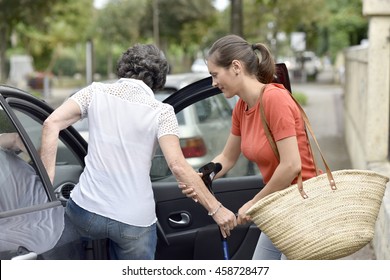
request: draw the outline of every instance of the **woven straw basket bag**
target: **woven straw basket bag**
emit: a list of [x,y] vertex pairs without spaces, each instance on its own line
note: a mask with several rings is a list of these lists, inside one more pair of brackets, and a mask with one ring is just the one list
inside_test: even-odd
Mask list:
[[[338,259],[349,255],[359,250],[372,240],[374,234],[375,224],[389,178],[375,172],[366,170],[343,170],[331,172],[323,156],[305,112],[298,104],[305,122],[315,142],[320,153],[327,172],[302,182],[301,173],[298,177],[298,183],[290,186],[283,190],[270,194],[259,201],[248,210],[247,214],[251,216],[252,220],[271,240],[276,247],[290,259]],[[275,149],[276,145],[268,130],[267,135],[271,145],[277,157],[279,153]],[[262,120],[266,131],[268,127],[261,103]]]
[[275,246],[285,254],[288,259],[338,259],[356,252],[372,240],[374,233],[375,224],[384,193],[388,178],[372,171],[356,170],[340,170],[332,173],[337,189],[332,190],[326,173],[306,181],[302,184],[308,198],[302,198],[299,192],[297,183],[283,190],[268,195],[253,206],[248,212],[255,224],[271,239]]

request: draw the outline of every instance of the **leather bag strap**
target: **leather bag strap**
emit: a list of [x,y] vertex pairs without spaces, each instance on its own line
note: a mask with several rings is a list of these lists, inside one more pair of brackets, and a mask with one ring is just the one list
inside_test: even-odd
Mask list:
[[[301,106],[296,100],[290,92],[290,96],[298,107],[301,113],[301,115],[305,124],[305,127],[309,132],[311,136],[314,141],[319,152],[325,168],[330,185],[332,190],[337,190],[333,176],[320,147],[313,130],[310,122],[305,112]],[[260,111],[261,119],[264,129],[267,138],[276,157],[280,162],[280,156],[277,148],[276,143],[272,135],[265,115],[263,103],[263,95],[266,85],[262,89],[260,95]],[[303,198],[308,198],[307,194],[303,191],[303,181],[301,171],[298,176],[297,185],[298,183],[298,188]],[[318,176],[316,164],[309,139],[308,141],[315,165],[316,171]]]

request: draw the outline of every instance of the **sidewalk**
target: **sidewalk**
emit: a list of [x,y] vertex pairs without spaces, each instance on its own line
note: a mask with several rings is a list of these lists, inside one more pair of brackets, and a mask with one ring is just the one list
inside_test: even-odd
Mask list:
[[[325,72],[320,75],[316,82],[310,83],[296,83],[292,82],[292,92],[301,92],[307,95],[308,99],[308,104],[303,108],[307,114],[318,142],[326,160],[331,170],[339,170],[352,168],[344,137],[344,105],[343,90],[341,85],[336,85],[331,82],[331,76],[329,72]],[[343,258],[345,260],[376,260],[375,255],[370,243],[368,245],[350,256]],[[322,161],[318,153],[314,141],[312,147],[313,151],[316,155],[316,160],[320,168],[323,168]]]
[[70,95],[78,90],[79,89],[73,88],[52,88],[50,91],[48,98],[46,98],[46,102],[52,107],[55,109],[56,108],[64,102]]

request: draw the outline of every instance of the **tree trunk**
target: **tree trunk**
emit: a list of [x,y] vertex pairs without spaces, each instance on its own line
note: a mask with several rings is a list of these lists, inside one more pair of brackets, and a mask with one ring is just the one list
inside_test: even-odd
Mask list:
[[243,7],[242,0],[231,0],[231,33],[243,37]]
[[7,27],[3,25],[0,25],[0,83],[5,83],[6,79],[7,79],[6,66],[6,52],[8,39],[9,37],[8,36]]
[[114,72],[113,57],[113,51],[111,46],[109,46],[109,48],[107,58],[107,78],[110,79],[112,78]]

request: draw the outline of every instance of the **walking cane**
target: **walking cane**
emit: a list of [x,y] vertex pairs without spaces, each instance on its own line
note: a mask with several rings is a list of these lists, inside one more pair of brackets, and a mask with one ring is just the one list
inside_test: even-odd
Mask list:
[[[200,168],[199,167],[199,172],[202,173],[202,179],[206,186],[213,195],[214,195],[213,189],[212,186],[212,182],[216,174],[222,169],[222,165],[219,163],[217,163],[210,162],[205,165]],[[222,245],[224,258],[225,260],[229,260],[229,254],[228,249],[227,238],[223,237],[223,236],[220,230],[220,234]]]

